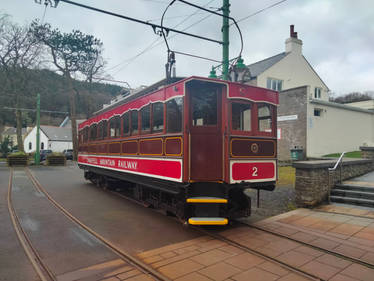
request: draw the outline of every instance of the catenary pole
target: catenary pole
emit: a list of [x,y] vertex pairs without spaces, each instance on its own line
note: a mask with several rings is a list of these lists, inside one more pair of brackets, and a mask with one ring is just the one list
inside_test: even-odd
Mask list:
[[36,120],[36,143],[35,160],[35,164],[38,165],[40,164],[40,95],[38,92],[37,97],[37,101]]
[[223,40],[222,49],[222,65],[223,69],[222,76],[223,80],[228,80],[229,66],[229,13],[230,3],[229,5],[229,0],[223,0],[222,12],[224,16],[223,18],[222,33],[222,42]]

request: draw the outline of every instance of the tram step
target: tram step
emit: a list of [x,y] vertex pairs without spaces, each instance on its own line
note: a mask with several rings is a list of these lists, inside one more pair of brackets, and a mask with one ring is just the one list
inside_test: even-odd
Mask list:
[[228,201],[228,200],[224,198],[212,197],[190,197],[192,198],[187,198],[186,201],[188,203],[227,203]]
[[192,217],[188,219],[188,223],[192,225],[226,225],[228,224],[228,220],[227,218],[213,217]]

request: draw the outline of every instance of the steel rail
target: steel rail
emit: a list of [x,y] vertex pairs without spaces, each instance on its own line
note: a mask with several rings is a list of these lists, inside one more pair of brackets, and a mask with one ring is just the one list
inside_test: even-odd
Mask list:
[[131,265],[138,269],[142,272],[146,274],[150,275],[157,280],[164,281],[171,281],[169,278],[163,275],[138,259],[125,252],[121,249],[86,225],[74,216],[55,200],[49,194],[43,187],[40,183],[32,173],[29,168],[26,168],[27,173],[32,182],[39,191],[43,193],[50,202],[58,209],[69,219],[78,225],[91,234],[104,244],[122,259],[129,263]]
[[31,242],[26,233],[21,226],[20,221],[17,215],[13,206],[12,198],[11,191],[12,193],[13,175],[13,169],[11,168],[8,188],[7,201],[8,209],[13,226],[15,230],[17,236],[25,252],[38,276],[40,277],[41,281],[53,281],[57,280],[53,274],[43,262],[41,258],[34,247],[33,247]]
[[315,209],[312,210],[315,212],[325,213],[329,213],[333,214],[349,216],[355,218],[359,218],[370,219],[374,221],[374,217],[365,216],[364,214],[362,215],[355,215],[347,213],[335,211],[327,211]]
[[324,248],[310,244],[306,242],[295,239],[281,233],[272,231],[261,227],[248,224],[243,222],[238,221],[234,221],[242,225],[244,225],[257,230],[283,238],[303,245],[316,250],[321,251],[327,254],[330,254],[345,260],[362,265],[369,268],[374,269],[374,264],[368,263],[353,257],[350,257]]
[[250,248],[237,242],[218,234],[212,233],[203,229],[199,227],[193,226],[192,228],[205,235],[226,243],[230,245],[240,249],[269,261],[277,264],[283,268],[307,278],[311,280],[316,280],[325,281],[325,280],[313,274],[307,272],[296,267],[276,259],[276,258],[272,257],[261,252]]
[[[295,267],[284,262],[280,261],[275,258],[271,257],[260,252],[252,249],[246,246],[234,241],[222,236],[218,234],[214,234],[196,226],[189,226],[193,229],[198,232],[202,233],[202,234],[224,242],[233,246],[260,257],[264,258],[269,261],[276,263],[282,267],[287,269],[297,274],[299,274],[312,280],[315,280],[326,281],[314,275],[299,269],[299,268]],[[109,192],[130,201],[138,204],[143,205],[142,203],[131,197],[122,194],[116,191],[105,190],[103,191]],[[180,223],[183,222],[175,216],[174,220]],[[157,208],[152,210],[153,211],[158,212]],[[187,226],[186,222],[185,224]]]
[[[202,234],[224,242],[229,244],[237,248],[239,248],[254,255],[262,257],[272,262],[276,263],[282,267],[287,269],[297,274],[299,274],[312,280],[319,280],[324,281],[324,280],[314,275],[299,269],[298,268],[281,261],[277,260],[277,259],[264,254],[239,243],[229,239],[218,234],[214,234],[199,227],[195,226],[189,226],[193,229],[198,232],[202,233]],[[116,191],[111,191],[103,190],[111,193],[123,198],[132,202],[139,203],[137,204],[142,205],[142,203],[132,198],[122,194]],[[176,217],[173,219],[178,222],[182,222]],[[153,209],[153,211],[157,212],[157,209]]]

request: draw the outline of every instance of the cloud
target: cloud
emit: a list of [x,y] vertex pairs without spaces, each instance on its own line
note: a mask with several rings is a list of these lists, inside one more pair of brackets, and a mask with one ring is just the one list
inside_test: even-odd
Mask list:
[[[279,5],[239,23],[245,40],[243,55],[245,63],[251,63],[284,51],[284,40],[289,37],[289,25],[294,23],[299,36],[303,41],[303,53],[332,91],[342,94],[354,91],[373,90],[374,64],[373,58],[374,34],[374,2],[362,0],[337,0],[289,0]],[[141,55],[138,54],[158,38],[151,28],[146,26],[90,11],[60,2],[57,9],[47,8],[45,20],[67,33],[73,29],[79,29],[83,32],[91,34],[103,40],[105,51],[104,55],[109,63],[109,68],[122,63],[119,67],[111,69],[109,73],[117,80],[128,81],[132,87],[156,82],[165,76],[166,46],[163,42]],[[169,1],[164,0],[106,1],[95,0],[89,1],[77,0],[75,1],[136,18],[147,20],[160,18]],[[222,53],[220,45],[181,35],[169,34],[169,45],[176,50],[220,60]],[[196,9],[177,2],[165,14],[165,26],[174,26],[183,21],[177,29],[183,29],[204,18],[206,14],[200,11],[196,13]],[[20,23],[30,22],[33,18],[42,17],[45,5],[37,5],[31,0],[23,2],[21,9],[18,1],[3,1],[2,10],[12,15],[14,20]],[[180,55],[177,55],[177,74],[183,76],[195,75],[208,76],[211,67],[214,63]],[[276,2],[276,0],[250,1],[243,0],[231,0],[231,16],[240,19]],[[222,18],[213,15],[186,31],[221,40],[221,32]],[[237,56],[240,48],[239,35],[233,25],[230,30],[230,58]],[[210,3],[207,7],[218,8],[222,5],[222,0],[208,1],[191,1],[199,5]],[[137,55],[137,59],[127,61]]]

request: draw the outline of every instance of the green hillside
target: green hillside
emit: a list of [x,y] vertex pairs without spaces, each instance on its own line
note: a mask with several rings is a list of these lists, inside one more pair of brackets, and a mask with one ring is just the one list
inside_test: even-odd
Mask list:
[[[48,70],[30,70],[29,76],[30,84],[28,91],[22,94],[21,103],[21,107],[28,109],[36,107],[36,94],[40,92],[41,100],[41,109],[51,111],[69,111],[69,96],[64,78],[60,75]],[[88,83],[75,80],[73,85],[76,92],[76,109],[78,118],[86,118],[96,111],[101,108],[104,103],[108,103],[112,98],[120,93],[122,89],[120,86],[102,83]],[[4,83],[4,73],[0,72],[0,126],[4,125],[15,126],[15,115],[14,111],[4,109],[4,107],[15,107],[15,96]],[[62,114],[48,113],[41,113],[41,123],[48,125],[57,125],[67,116]],[[24,126],[30,126],[34,124],[35,120],[35,112],[29,112],[23,111]]]

